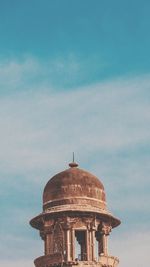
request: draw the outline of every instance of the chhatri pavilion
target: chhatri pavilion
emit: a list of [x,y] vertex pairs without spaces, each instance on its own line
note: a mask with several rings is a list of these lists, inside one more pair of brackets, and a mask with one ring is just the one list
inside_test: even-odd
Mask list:
[[117,227],[120,223],[119,219],[115,217],[108,211],[106,203],[106,198],[103,184],[97,177],[90,173],[79,168],[77,163],[73,162],[69,164],[69,168],[55,175],[49,180],[44,189],[43,196],[43,212],[30,221],[31,226],[39,230],[40,235],[44,242],[44,255],[37,258],[34,262],[36,267],[53,267],[59,266],[70,267],[91,266],[96,267],[116,267],[119,262],[118,258],[108,253],[108,238],[113,228]]

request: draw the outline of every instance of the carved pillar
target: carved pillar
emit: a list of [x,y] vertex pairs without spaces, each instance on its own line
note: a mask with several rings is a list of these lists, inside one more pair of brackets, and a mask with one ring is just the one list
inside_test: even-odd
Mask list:
[[86,251],[87,249],[86,254],[86,260],[89,261],[90,257],[89,253],[90,255],[89,251],[90,253],[90,238],[89,227],[86,232]]
[[52,254],[53,253],[53,249],[51,248],[53,248],[52,239],[52,233],[48,233],[46,236],[46,254]]
[[74,241],[75,237],[75,233],[74,229],[71,229],[71,255],[72,261],[75,261],[75,246],[74,248],[75,244],[75,239]]
[[91,235],[91,230],[89,230],[89,246],[88,244],[89,249],[88,253],[89,261],[93,260],[92,259],[92,248]]
[[102,229],[103,241],[103,251],[104,255],[108,255],[108,236],[110,233],[112,228],[109,224],[103,223]]
[[40,233],[41,237],[44,241],[44,251],[45,255],[51,254],[53,253],[52,248],[52,227],[47,227],[42,231]]
[[71,227],[70,222],[68,216],[64,222],[63,227],[65,235],[65,244],[64,249],[65,249],[64,253],[65,251],[64,256],[65,256],[64,258],[66,262],[68,262],[72,260],[71,257],[72,253],[72,249],[71,245],[72,241],[71,231]]
[[48,255],[48,235],[46,233],[45,240],[45,255]]
[[95,217],[91,220],[93,221],[88,222],[91,224],[89,224],[90,236],[90,259],[91,261],[95,261],[96,260],[95,249],[95,238],[96,226],[96,222]]
[[51,254],[53,253],[53,249],[51,248],[53,248],[53,244],[52,231],[52,227],[46,227],[44,231],[44,233],[45,239],[44,237],[45,243],[45,255]]
[[67,257],[66,255],[67,261],[67,262],[70,261],[71,249],[71,240],[70,233],[70,229],[68,229],[70,228],[66,229],[66,253]]
[[91,255],[92,253],[91,257],[92,255],[91,260],[94,261],[95,259],[95,228],[92,228],[91,233],[91,249],[92,247],[91,253],[92,251]]

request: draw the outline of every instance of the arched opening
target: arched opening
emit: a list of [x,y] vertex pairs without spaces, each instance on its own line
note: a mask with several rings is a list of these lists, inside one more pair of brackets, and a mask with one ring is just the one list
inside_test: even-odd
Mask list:
[[86,238],[87,240],[86,234],[86,230],[75,230],[75,259],[76,259],[80,261],[86,261],[87,259],[87,243],[86,240],[87,242]]

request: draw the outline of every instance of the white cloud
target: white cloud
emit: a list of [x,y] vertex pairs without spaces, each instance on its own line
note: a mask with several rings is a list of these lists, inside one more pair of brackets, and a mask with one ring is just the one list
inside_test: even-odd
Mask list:
[[[149,185],[148,177],[150,169],[148,152],[150,139],[150,115],[149,96],[150,78],[148,75],[132,79],[125,78],[74,89],[70,91],[58,91],[53,89],[50,79],[45,82],[39,82],[38,77],[47,77],[48,71],[45,75],[45,66],[31,58],[22,63],[18,63],[10,62],[4,66],[0,66],[0,84],[7,89],[12,85],[12,89],[17,88],[30,88],[30,90],[17,92],[11,95],[5,94],[1,95],[0,104],[0,123],[1,127],[0,136],[0,156],[1,186],[0,192],[3,200],[7,194],[7,200],[2,202],[9,208],[13,205],[13,200],[8,204],[10,200],[8,191],[12,188],[19,196],[19,189],[22,195],[25,189],[27,198],[31,198],[31,201],[35,202],[32,198],[36,196],[35,192],[41,190],[41,186],[47,181],[49,177],[67,167],[68,162],[70,162],[72,151],[75,151],[75,155],[81,166],[102,177],[108,193],[109,207],[116,209],[122,214],[126,211],[126,217],[132,210],[137,214],[141,214],[141,212],[148,212],[149,208],[148,204],[150,199],[147,189]],[[119,254],[123,256],[123,263],[122,267],[133,263],[134,256],[125,247],[136,244],[134,240],[143,238],[136,234],[128,238],[122,237],[122,245],[119,246],[119,241],[114,241],[116,245]],[[148,240],[144,232],[145,245],[140,244],[133,252],[140,251],[146,262],[145,248],[148,244]],[[27,213],[32,213],[27,210],[23,209],[24,214],[15,227],[21,227],[21,223],[26,224]],[[20,207],[23,203],[15,201],[17,206],[13,206],[14,211],[14,215],[19,212]],[[11,264],[25,266],[28,262],[21,261],[22,263],[16,262]],[[59,63],[55,64],[58,69],[66,68]],[[40,209],[41,203],[37,202],[36,205],[36,209]],[[2,266],[7,266],[8,262],[4,262]],[[24,234],[21,234],[21,239],[24,240]],[[30,79],[25,80],[29,73]],[[27,188],[29,185],[29,194],[27,194]],[[23,241],[20,246],[24,248]],[[32,188],[34,193],[31,194]]]
[[74,55],[70,54],[67,58],[57,58],[53,60],[48,60],[43,62],[38,60],[38,59],[31,56],[25,56],[21,59],[15,59],[3,61],[0,62],[0,91],[4,93],[12,93],[17,90],[18,91],[26,91],[28,92],[33,90],[38,91],[39,87],[44,86],[44,87],[48,86],[53,85],[53,88],[67,86],[73,82],[77,82],[77,79],[82,79],[82,72],[86,72],[83,68],[81,71],[81,62]]
[[113,256],[118,256],[120,260],[120,262],[119,266],[122,267],[131,266],[135,266],[140,267],[148,265],[149,259],[149,252],[150,236],[150,232],[148,231],[140,231],[136,233],[127,233],[122,235],[117,239],[113,239],[113,236],[110,245],[110,251],[113,252]]
[[4,166],[9,164],[9,169],[16,172],[19,168],[29,170],[37,168],[44,168],[50,164],[56,168],[62,162],[62,158],[66,160],[70,153],[74,150],[81,156],[80,158],[84,157],[86,153],[90,155],[95,151],[116,151],[124,149],[128,149],[144,142],[149,142],[150,118],[148,114],[150,114],[149,104],[147,100],[147,85],[150,82],[144,80],[135,86],[133,81],[127,84],[123,81],[101,84],[99,84],[85,88],[79,88],[75,91],[54,93],[53,90],[47,91],[42,88],[37,92],[16,94],[10,98],[5,96],[1,98],[0,104],[1,120],[0,118],[1,128],[0,136],[1,140],[1,148],[0,158]]
[[21,90],[20,86],[25,87],[26,87],[27,80],[31,82],[37,75],[37,74],[41,72],[41,67],[38,61],[37,62],[34,58],[28,57],[27,57],[23,60],[15,60],[0,62],[0,87],[2,92],[9,91],[7,92],[12,92],[17,89],[20,90]]

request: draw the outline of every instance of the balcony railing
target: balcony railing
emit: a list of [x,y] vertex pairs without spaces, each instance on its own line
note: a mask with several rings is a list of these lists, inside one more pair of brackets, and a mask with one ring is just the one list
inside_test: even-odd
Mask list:
[[[42,256],[36,259],[35,260],[34,262],[36,267],[46,267],[57,266],[61,266],[64,261],[62,256],[61,253],[56,253],[52,255],[48,255]],[[119,259],[118,258],[113,256],[109,256],[101,254],[97,263],[99,263],[101,267],[117,267],[118,263],[119,263]],[[72,262],[73,265],[84,265],[85,262],[87,266],[87,261],[82,261],[81,262],[79,258],[78,260],[80,261],[76,261]]]

